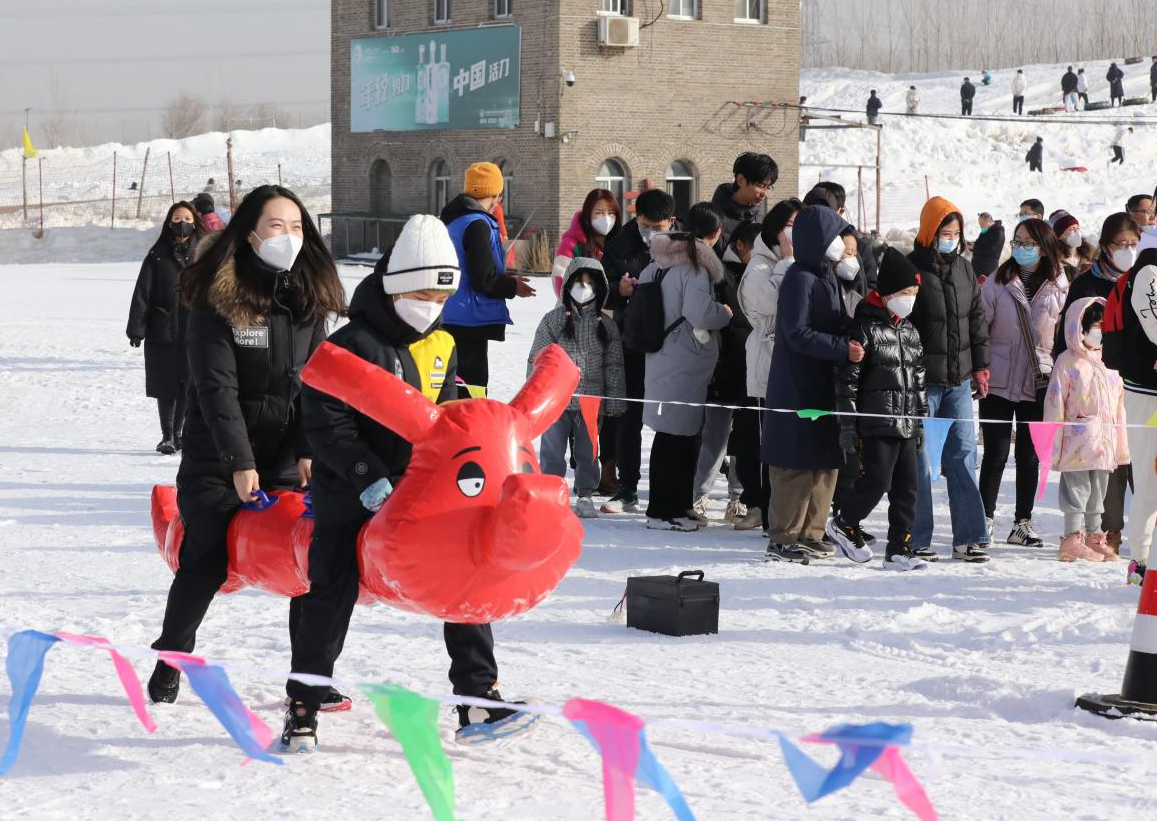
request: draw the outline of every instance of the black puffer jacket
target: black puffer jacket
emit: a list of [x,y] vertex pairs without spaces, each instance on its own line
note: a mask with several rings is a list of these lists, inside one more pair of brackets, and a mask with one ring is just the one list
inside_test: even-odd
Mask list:
[[[358,521],[368,516],[359,499],[361,492],[383,477],[396,485],[409,464],[412,448],[408,441],[336,398],[305,385],[302,394],[303,428],[314,453],[313,494],[316,513],[322,522]],[[371,273],[357,286],[350,304],[350,322],[333,333],[327,340],[394,374],[422,392],[433,392],[439,403],[457,398],[454,339],[436,326],[422,334],[398,318],[391,299],[383,291],[381,273]],[[425,353],[416,358],[413,350],[420,346]]]
[[145,344],[146,394],[153,398],[172,399],[184,393],[188,370],[185,348],[185,337],[189,310],[181,302],[177,289],[180,273],[192,259],[195,239],[182,245],[162,236],[149,251],[141,267],[131,301],[126,333],[129,339],[143,339]]
[[711,202],[722,210],[724,214],[723,233],[716,247],[717,254],[721,257],[731,241],[732,236],[736,228],[742,223],[760,221],[763,217],[763,204],[744,206],[734,201],[733,195],[738,189],[737,183],[725,183],[718,186],[713,195]]
[[952,388],[962,383],[975,371],[987,370],[989,361],[987,325],[975,275],[968,261],[958,254],[943,256],[930,249],[918,245],[908,257],[921,274],[920,290],[910,320],[919,332],[923,349],[927,384]]
[[[312,456],[300,428],[300,371],[326,335],[324,323],[305,324],[294,321],[295,285],[290,274],[273,271],[245,246],[240,261],[227,264],[218,271],[208,294],[208,305],[191,309],[186,340],[190,371],[188,411],[184,430],[182,459],[177,479],[178,487],[205,476],[231,479],[232,472],[254,468],[260,474],[262,488],[295,484],[296,459]],[[273,309],[263,314],[257,300],[260,289],[268,289],[273,299]]]
[[731,308],[733,315],[727,327],[720,331],[720,356],[709,389],[708,400],[734,404],[745,403],[747,396],[746,363],[746,341],[752,330],[752,325],[739,305],[738,298],[738,287],[746,267],[735,252],[733,244],[723,255],[724,271],[722,280],[715,287],[717,300]]
[[979,236],[973,245],[972,256],[972,268],[977,276],[990,276],[997,269],[1005,241],[1005,230],[1002,222],[998,220],[983,233]]
[[617,323],[622,328],[623,316],[629,301],[629,297],[622,297],[618,286],[624,276],[635,278],[651,263],[650,248],[644,243],[639,231],[637,219],[632,219],[613,237],[607,240],[601,261],[608,280],[609,289],[606,307],[612,310]]
[[842,362],[836,370],[835,409],[837,413],[860,413],[883,414],[887,417],[867,417],[839,416],[840,427],[855,429],[860,436],[888,436],[908,439],[917,435],[923,423],[915,419],[898,417],[922,417],[928,415],[924,379],[923,352],[919,333],[909,320],[898,321],[883,307],[878,294],[874,292],[857,306],[849,337],[861,343],[865,351],[865,358],[860,363]]

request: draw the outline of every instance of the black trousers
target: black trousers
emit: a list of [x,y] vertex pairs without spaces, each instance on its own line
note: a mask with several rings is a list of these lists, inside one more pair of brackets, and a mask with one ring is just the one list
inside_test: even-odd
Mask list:
[[1023,114],[1024,100],[1024,96],[1013,96],[1013,112],[1017,114]]
[[1017,425],[1015,449],[1016,478],[1015,485],[1015,520],[1031,519],[1039,478],[1039,462],[1029,431],[1028,422],[1039,421],[1043,418],[1043,389],[1034,402],[1014,402],[992,394],[980,400],[979,405],[984,448],[979,483],[986,516],[993,519],[998,495],[1009,453],[1012,434],[1012,422],[1015,418]]
[[[643,402],[628,402],[625,414],[616,421],[616,462],[620,486],[626,490],[636,490],[640,481],[643,417]],[[645,380],[645,354],[624,349],[624,364],[626,391],[626,397],[630,399],[640,399],[644,398]]]
[[1110,474],[1108,485],[1104,501],[1104,512],[1102,518],[1102,529],[1106,531],[1123,531],[1125,522],[1124,515],[1124,505],[1126,489],[1132,491],[1133,485],[1131,465],[1127,464],[1120,466]]
[[1112,146],[1114,156],[1110,163],[1116,162],[1123,165],[1124,161],[1123,147],[1118,145]]
[[[731,434],[728,451],[736,460],[737,476],[743,488],[740,500],[749,509],[758,507],[763,515],[763,522],[766,527],[770,493],[766,467],[760,463],[761,441],[761,410],[743,410],[733,412]],[[741,405],[753,407],[761,406],[763,402],[754,398],[745,398]]]
[[174,398],[157,400],[159,416],[163,439],[170,440],[181,436],[184,426],[186,406],[186,393],[182,391]]
[[1157,102],[1157,85],[1151,85],[1151,90],[1152,102]]
[[1037,162],[1029,161],[1029,168],[1030,172],[1039,172],[1043,174],[1043,168],[1041,162]]
[[859,452],[849,453],[844,452],[845,465],[839,469],[835,492],[833,496],[832,511],[834,515],[839,514],[854,495],[854,488],[863,471]]
[[972,112],[972,100],[961,100],[962,115],[967,116],[971,116]]
[[598,457],[602,463],[617,461],[618,441],[618,418],[610,418],[602,415],[599,426],[599,452]]
[[650,494],[646,515],[651,518],[669,519],[685,517],[693,504],[693,487],[698,454],[698,440],[696,436],[682,436],[656,432],[651,449],[649,475]]
[[[342,651],[359,591],[359,573],[357,557],[357,538],[363,521],[351,521],[316,527],[310,546],[310,591],[292,600],[290,626],[293,672],[332,676],[336,662]],[[450,677],[454,694],[480,697],[497,682],[497,667],[493,652],[494,646],[490,625],[448,624],[444,624],[444,640],[451,659]],[[329,685],[313,686],[291,679],[286,682],[286,693],[292,700],[305,702],[312,709],[317,710],[329,691]]]
[[228,527],[240,503],[231,481],[215,478],[200,478],[185,487],[178,485],[177,504],[186,529],[179,555],[179,567],[170,586],[161,635],[152,645],[153,649],[192,652],[195,648],[196,634],[214,597],[227,578],[228,559],[226,541]]
[[[459,336],[451,332],[454,337],[457,354],[457,375],[468,385],[487,387],[489,378],[488,361],[488,344],[489,340],[476,338],[472,336]],[[459,398],[469,398],[469,393],[463,388],[459,388]]]
[[856,478],[851,489],[845,496],[840,514],[845,523],[858,526],[876,507],[886,492],[889,501],[888,516],[889,520],[888,545],[901,546],[905,543],[914,525],[917,501],[919,460],[916,440],[879,436],[868,436],[863,439],[862,470]]

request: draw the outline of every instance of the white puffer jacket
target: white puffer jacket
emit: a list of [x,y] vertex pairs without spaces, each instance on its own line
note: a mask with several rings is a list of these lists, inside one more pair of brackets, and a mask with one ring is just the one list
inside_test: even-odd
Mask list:
[[768,248],[761,237],[756,237],[753,253],[738,287],[738,303],[753,327],[746,343],[747,379],[748,396],[765,400],[775,337],[775,328],[780,286],[787,271],[794,262],[793,258],[782,259],[777,248]]
[[1027,80],[1024,74],[1018,74],[1014,76],[1012,87],[1013,95],[1016,96],[1024,96],[1027,86]]

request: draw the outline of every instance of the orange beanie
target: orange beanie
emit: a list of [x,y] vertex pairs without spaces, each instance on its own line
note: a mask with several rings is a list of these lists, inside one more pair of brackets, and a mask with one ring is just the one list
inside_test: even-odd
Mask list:
[[465,174],[465,193],[469,196],[476,198],[494,197],[502,193],[504,185],[502,172],[496,164],[488,162],[479,162],[468,167]]
[[[953,203],[942,197],[936,196],[928,200],[921,211],[919,232],[915,241],[924,248],[935,248],[938,230],[945,218],[952,214],[960,214],[959,210]],[[963,223],[960,228],[963,232]]]

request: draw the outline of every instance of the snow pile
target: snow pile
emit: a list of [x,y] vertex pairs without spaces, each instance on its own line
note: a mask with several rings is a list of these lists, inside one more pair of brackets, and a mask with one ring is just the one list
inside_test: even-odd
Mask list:
[[[720,525],[726,494],[721,481],[712,504],[713,527],[696,534],[656,533],[633,514],[587,522],[583,556],[555,594],[534,611],[495,626],[503,695],[558,705],[573,695],[604,700],[650,719],[694,719],[736,726],[817,732],[839,722],[913,722],[916,742],[953,747],[1063,749],[1130,757],[1134,763],[1069,763],[1046,757],[906,753],[943,818],[1148,818],[1157,805],[1143,795],[1157,753],[1157,727],[1098,719],[1072,708],[1074,694],[1087,690],[1114,692],[1122,678],[1138,589],[1123,585],[1124,565],[1062,565],[1053,558],[1060,528],[1055,475],[1034,519],[1051,548],[1036,550],[997,545],[987,566],[942,561],[920,574],[901,574],[835,561],[807,567],[762,563],[763,538]],[[0,546],[0,623],[97,635],[140,647],[156,639],[171,576],[156,550],[149,522],[149,488],[173,481],[178,461],[152,452],[158,437],[155,404],[145,397],[141,353],[129,347],[122,329],[138,266],[133,264],[0,266]],[[352,712],[321,716],[319,755],[281,767],[249,764],[191,692],[172,706],[151,709],[160,729],[150,737],[136,724],[110,664],[88,651],[60,647],[49,658],[17,766],[1,783],[5,818],[152,818],[175,806],[207,819],[263,818],[297,817],[429,818],[402,752],[357,692]],[[774,742],[654,729],[649,740],[700,819],[742,819],[768,817],[828,819],[910,819],[885,782],[869,778],[808,808],[799,796]],[[454,747],[448,710],[438,720],[454,769],[461,818],[594,819],[603,813],[600,761],[580,735],[553,720],[509,746],[476,750]],[[286,601],[249,590],[216,600],[201,630],[196,652],[240,669],[230,677],[245,701],[273,726],[280,726],[283,677],[289,662]],[[345,681],[393,681],[421,692],[449,693],[440,624],[379,605],[358,609],[336,674]],[[606,621],[629,576],[668,574],[696,568],[721,585],[720,634],[677,639],[632,630]],[[491,344],[493,394],[508,400],[521,385],[535,326],[555,300],[545,287],[535,299],[517,300],[507,342]],[[940,554],[948,552],[948,499],[942,481],[934,485]],[[998,537],[1012,527],[1012,464],[997,514]],[[671,817],[654,792],[639,790],[639,818]],[[866,526],[878,535],[887,529],[883,506]],[[132,658],[139,677],[148,678],[152,660]],[[358,272],[345,270],[342,277],[351,292]]]

